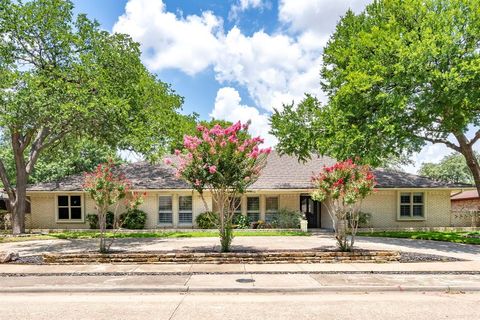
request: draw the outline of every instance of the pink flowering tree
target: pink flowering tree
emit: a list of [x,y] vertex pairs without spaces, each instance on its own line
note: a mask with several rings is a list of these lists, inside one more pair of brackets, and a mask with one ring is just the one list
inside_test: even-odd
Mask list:
[[363,200],[374,191],[375,181],[374,175],[368,166],[355,164],[351,159],[343,162],[339,162],[330,167],[326,167],[317,175],[312,178],[316,188],[312,195],[313,199],[324,203],[333,222],[335,231],[335,236],[340,249],[343,251],[351,251],[353,247],[357,230],[358,229],[360,208]]
[[198,191],[202,198],[205,190],[209,191],[217,205],[219,217],[219,229],[222,252],[228,252],[233,238],[232,227],[232,221],[237,203],[235,198],[244,194],[249,186],[255,182],[266,162],[266,157],[272,148],[259,148],[263,141],[260,137],[250,138],[247,132],[249,125],[238,122],[225,128],[218,124],[210,129],[201,125],[197,126],[198,136],[184,136],[184,149],[174,151],[178,158],[178,162],[174,162],[170,159],[165,159],[165,163],[175,166],[177,170],[176,175],[189,183],[194,190]]
[[95,203],[95,207],[97,211],[100,233],[100,244],[99,248],[100,252],[108,252],[113,242],[114,236],[107,244],[106,233],[106,217],[107,213],[111,208],[114,215],[114,230],[116,231],[120,226],[119,216],[117,214],[119,205],[123,202],[126,208],[136,208],[143,202],[143,195],[135,192],[130,192],[130,182],[125,178],[123,174],[118,174],[114,172],[115,163],[111,160],[106,163],[99,164],[96,169],[92,172],[84,174],[84,190],[88,193]]

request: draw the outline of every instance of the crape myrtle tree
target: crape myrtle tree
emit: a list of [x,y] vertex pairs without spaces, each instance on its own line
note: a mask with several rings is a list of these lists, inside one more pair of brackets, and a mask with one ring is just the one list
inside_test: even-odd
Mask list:
[[377,166],[420,150],[426,143],[443,144],[463,155],[477,187],[480,191],[480,166],[472,148],[480,138],[480,44],[480,2],[476,0],[378,0],[367,6],[359,15],[349,11],[342,17],[324,50],[321,77],[322,88],[328,98],[326,105],[322,105],[315,97],[307,95],[297,106],[289,105],[272,116],[272,131],[279,139],[278,150],[305,158],[312,152],[329,155],[341,160],[358,156],[365,162]]
[[103,253],[108,252],[113,243],[114,235],[107,244],[106,233],[106,217],[109,210],[112,210],[114,216],[113,227],[116,231],[120,226],[122,221],[119,221],[118,208],[122,203],[127,209],[127,213],[129,208],[137,208],[143,201],[143,194],[131,191],[131,183],[122,173],[115,169],[115,164],[111,159],[110,161],[98,165],[95,170],[84,174],[84,189],[90,196],[94,202],[97,213],[100,232],[99,251]]
[[238,203],[235,199],[245,193],[248,187],[256,181],[266,162],[266,158],[272,148],[259,148],[263,141],[260,137],[251,138],[248,134],[248,124],[237,123],[223,128],[219,123],[210,128],[200,124],[197,128],[200,135],[191,136],[185,135],[184,140],[184,147],[182,151],[178,150],[174,153],[178,156],[178,161],[173,161],[169,158],[165,158],[165,163],[175,167],[177,176],[182,178],[190,184],[192,188],[198,192],[202,198],[205,190],[209,191],[218,209],[219,219],[219,232],[222,252],[228,252],[233,238],[232,227],[232,220]]
[[172,138],[178,134],[177,129],[186,118],[177,113],[182,103],[182,98],[174,93],[168,85],[155,78],[141,63],[139,45],[123,34],[111,34],[100,29],[98,23],[90,20],[84,15],[73,16],[73,2],[61,0],[34,0],[28,1],[0,0],[0,139],[6,142],[11,152],[14,175],[13,180],[7,173],[12,171],[6,158],[0,157],[0,180],[8,196],[13,215],[13,234],[23,233],[25,229],[25,203],[27,182],[42,154],[63,142],[74,142],[81,137],[93,137],[115,149],[131,150],[151,157],[167,150]]
[[351,251],[355,242],[355,238],[359,223],[359,214],[362,202],[364,198],[373,193],[375,184],[375,178],[368,165],[358,165],[349,159],[343,162],[339,162],[330,167],[324,167],[320,173],[312,177],[312,181],[315,186],[315,190],[312,194],[312,199],[323,202],[326,207],[334,226],[336,240],[339,248],[343,251]]

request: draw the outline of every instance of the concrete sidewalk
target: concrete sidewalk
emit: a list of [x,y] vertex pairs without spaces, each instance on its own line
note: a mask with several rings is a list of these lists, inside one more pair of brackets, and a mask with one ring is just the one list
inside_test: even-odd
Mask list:
[[74,265],[39,265],[17,264],[0,264],[0,276],[20,274],[34,275],[63,274],[107,274],[122,273],[145,274],[150,273],[167,274],[226,273],[320,273],[480,273],[480,261],[459,261],[455,262],[430,262],[408,263],[335,263],[313,264],[148,264],[144,265],[128,264],[96,264]]
[[382,292],[403,291],[468,292],[480,292],[480,275],[444,274],[326,274],[287,273],[283,274],[262,274],[245,272],[226,274],[189,274],[151,275],[134,274],[110,276],[84,275],[40,276],[36,275],[26,276],[10,276],[0,277],[0,293],[41,293],[64,292],[68,293],[83,292],[137,292],[141,293],[190,292],[202,292],[206,293],[223,292],[238,293],[242,292],[261,293],[269,292],[284,293],[341,292]]

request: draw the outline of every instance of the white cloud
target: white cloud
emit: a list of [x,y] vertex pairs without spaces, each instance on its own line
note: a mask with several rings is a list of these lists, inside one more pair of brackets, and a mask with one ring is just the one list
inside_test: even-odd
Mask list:
[[223,20],[209,11],[204,12],[200,15],[190,15],[186,17],[179,17],[173,13],[167,11],[164,3],[160,0],[129,0],[125,8],[125,13],[118,19],[113,28],[114,32],[130,34],[134,40],[141,43],[144,61],[151,70],[161,70],[169,68],[177,68],[188,74],[192,75],[205,69],[215,61],[219,53],[220,45],[217,35],[222,33]]
[[234,20],[238,18],[238,14],[249,9],[261,9],[265,7],[270,7],[271,5],[268,1],[260,0],[237,0],[237,2],[231,6],[231,8],[229,14],[229,20]]
[[334,31],[336,24],[349,8],[355,12],[359,12],[364,9],[365,5],[373,1],[370,0],[288,0],[281,0],[279,3],[279,20],[284,23],[290,25],[291,29],[298,32],[313,31],[319,35],[328,36]]
[[270,129],[269,122],[269,115],[264,113],[260,113],[257,108],[241,104],[241,99],[237,90],[231,87],[224,87],[219,89],[216,96],[214,108],[210,114],[211,118],[221,119],[233,122],[240,121],[244,123],[250,120],[251,124],[249,131],[253,136],[260,136],[265,139],[264,146],[274,146],[277,142],[276,138],[268,133]]
[[270,111],[294,100],[300,99],[305,92],[319,93],[319,71],[321,63],[321,51],[303,48],[299,42],[289,36],[280,34],[270,35],[262,31],[255,32],[252,36],[245,36],[236,26],[228,32],[223,42],[223,53],[215,64],[216,79],[220,82],[236,83],[247,88],[249,94],[260,108]]

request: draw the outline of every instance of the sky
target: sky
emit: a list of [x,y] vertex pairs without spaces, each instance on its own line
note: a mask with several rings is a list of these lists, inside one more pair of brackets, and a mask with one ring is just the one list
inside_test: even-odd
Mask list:
[[[97,20],[103,29],[112,32],[127,33],[141,45],[143,62],[150,71],[158,75],[159,79],[170,84],[175,91],[186,99],[182,111],[187,114],[195,112],[204,120],[212,118],[246,122],[251,119],[250,134],[263,136],[267,145],[274,146],[277,141],[269,132],[269,117],[274,109],[281,109],[282,105],[300,101],[306,92],[326,101],[320,89],[320,71],[322,50],[340,18],[350,7],[355,13],[363,10],[368,0],[156,0],[74,0],[76,13],[85,13],[89,18]],[[422,162],[437,162],[452,151],[441,145],[428,145],[419,153],[412,156],[412,164],[404,167],[406,171],[415,173]]]

